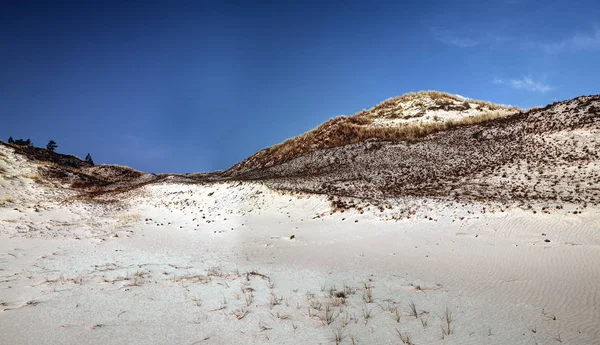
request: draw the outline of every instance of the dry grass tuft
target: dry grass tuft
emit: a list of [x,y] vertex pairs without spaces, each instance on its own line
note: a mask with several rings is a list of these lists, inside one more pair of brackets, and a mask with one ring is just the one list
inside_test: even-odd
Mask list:
[[426,328],[428,325],[428,319],[422,316],[420,318],[422,326],[424,327],[422,328]]
[[250,311],[246,308],[242,308],[244,307],[240,308],[239,308],[234,311],[233,310],[233,315],[239,320],[243,319],[249,312]]
[[137,222],[141,220],[141,215],[137,214],[122,214],[118,216],[117,217],[117,223],[121,226],[127,225],[131,223]]
[[373,308],[369,309],[367,305],[365,304],[362,309],[362,313],[364,321],[364,324],[367,325],[368,321],[372,316],[372,314]]
[[335,344],[338,345],[345,339],[344,329],[341,327],[340,327],[333,330]]
[[6,205],[13,204],[15,203],[15,199],[13,197],[9,196],[5,196],[1,201],[0,199],[0,206],[4,206]]
[[453,334],[453,326],[452,328],[453,317],[452,313],[448,307],[446,306],[444,313],[441,318],[442,318],[442,323],[441,327],[442,331],[442,335],[445,336]]
[[253,301],[253,289],[248,287],[242,287],[242,291],[243,291],[246,304],[246,306],[250,307]]
[[368,283],[370,282],[365,282],[364,284],[363,297],[363,301],[366,303],[372,303],[374,302],[372,292],[372,286]]
[[283,300],[283,297],[281,297],[277,296],[274,292],[271,292],[269,298],[269,303],[270,309],[273,309],[274,306],[279,305],[280,305]]
[[28,174],[23,176],[25,177],[32,180],[37,183],[41,183],[42,181],[42,177],[38,174]]
[[412,300],[409,304],[410,311],[410,315],[418,319],[419,315],[417,311],[415,303]]
[[409,345],[413,345],[409,334],[407,333],[403,333],[398,329],[396,329],[396,333],[402,343],[402,344]]
[[322,310],[322,302],[313,295],[311,294],[307,294],[307,299],[309,304],[309,308],[311,308],[315,310],[320,311]]
[[339,315],[339,313],[334,313],[334,312],[328,304],[325,308],[323,315],[320,315],[319,317],[324,325],[330,325]]

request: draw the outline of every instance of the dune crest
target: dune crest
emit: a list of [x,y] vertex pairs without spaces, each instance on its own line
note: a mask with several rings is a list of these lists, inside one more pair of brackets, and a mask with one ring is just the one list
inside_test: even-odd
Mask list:
[[[121,166],[88,164],[74,156],[55,154],[42,149],[0,143],[0,344],[66,343],[109,344],[388,344],[598,344],[600,317],[600,96],[587,96],[526,111],[468,100],[441,93],[418,93],[389,100],[349,119],[334,120],[278,148],[260,152],[224,172],[182,175],[145,173]],[[381,137],[382,133],[435,123],[435,117],[445,124],[412,137]],[[505,112],[499,117],[477,118],[470,109]],[[351,136],[366,129],[378,128],[365,137]]]

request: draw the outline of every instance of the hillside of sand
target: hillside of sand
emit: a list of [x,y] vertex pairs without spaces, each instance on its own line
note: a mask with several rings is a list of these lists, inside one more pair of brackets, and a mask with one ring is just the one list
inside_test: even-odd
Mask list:
[[[222,173],[185,176],[144,174],[124,167],[80,165],[77,160],[0,144],[0,344],[53,344],[60,343],[105,344],[555,344],[600,344],[600,208],[598,203],[597,96],[581,98],[479,124],[453,127],[410,142],[373,140],[306,153],[269,168],[261,168],[235,178]],[[388,190],[382,187],[393,177],[402,180]],[[352,180],[350,161],[361,176]],[[498,152],[487,160],[476,154]],[[427,174],[429,186],[419,174]],[[501,148],[507,145],[517,153]]]

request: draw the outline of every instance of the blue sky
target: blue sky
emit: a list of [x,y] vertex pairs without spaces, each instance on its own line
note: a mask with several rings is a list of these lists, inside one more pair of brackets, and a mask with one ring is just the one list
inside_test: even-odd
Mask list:
[[97,163],[120,164],[151,172],[192,172],[224,169],[263,148],[306,131],[336,115],[350,115],[386,99],[412,91],[435,89],[494,102],[528,107],[600,92],[600,4],[594,1],[422,1],[409,5],[402,2],[385,3],[309,1],[290,4],[278,1],[262,2],[177,1],[101,2],[82,2],[61,6],[22,1],[0,4],[0,138],[31,138],[36,146],[44,146],[50,138],[59,142],[58,152],[84,157],[89,151]]

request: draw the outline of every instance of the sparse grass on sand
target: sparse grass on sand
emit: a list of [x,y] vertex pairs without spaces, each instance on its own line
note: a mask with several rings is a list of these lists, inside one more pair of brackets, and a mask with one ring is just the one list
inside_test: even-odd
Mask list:
[[370,109],[362,111],[355,115],[358,117],[402,117],[402,108],[400,104],[413,103],[410,105],[422,108],[426,107],[425,106],[424,100],[431,100],[435,107],[446,109],[451,108],[455,110],[466,110],[474,107],[482,111],[507,110],[519,110],[515,107],[512,107],[479,100],[467,99],[462,99],[455,95],[443,92],[435,91],[419,91],[405,94],[401,96],[390,98],[376,105]]
[[35,182],[40,183],[42,180],[41,176],[38,174],[28,174],[23,177],[29,178]]
[[[254,165],[265,160],[276,164],[306,153],[322,149],[337,147],[360,142],[370,139],[376,139],[388,141],[414,141],[434,133],[462,126],[472,125],[508,116],[517,112],[517,108],[504,106],[482,101],[469,100],[466,106],[465,101],[453,95],[435,91],[421,91],[389,99],[368,110],[364,110],[352,116],[340,116],[329,120],[310,131],[258,152],[239,165],[243,166],[247,164]],[[401,113],[402,103],[420,98],[427,97],[433,100],[438,108],[450,107],[454,110],[470,109],[471,105],[478,105],[479,113],[475,115],[444,121],[439,121],[412,123],[404,123],[397,126],[388,126],[384,127],[372,125],[373,119],[388,116],[381,114],[394,113]]]
[[443,314],[441,318],[442,319],[442,323],[441,327],[442,331],[442,336],[446,336],[450,335],[454,333],[454,329],[452,325],[453,320],[453,315],[451,310],[446,306],[446,307]]
[[1,200],[0,201],[0,206],[4,206],[6,205],[13,204],[15,203],[15,199],[11,196],[6,196]]
[[137,222],[141,220],[141,215],[137,214],[122,214],[118,216],[117,217],[117,222],[120,226],[124,226],[129,224],[132,223]]

